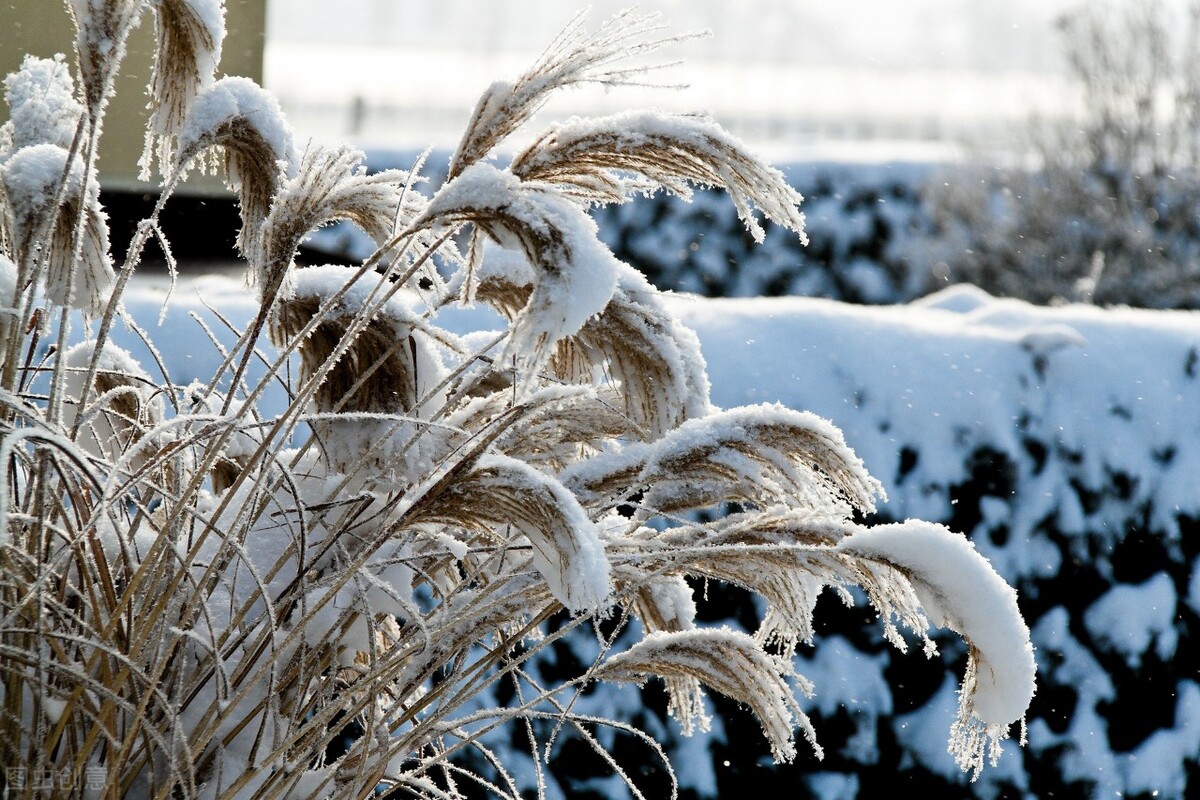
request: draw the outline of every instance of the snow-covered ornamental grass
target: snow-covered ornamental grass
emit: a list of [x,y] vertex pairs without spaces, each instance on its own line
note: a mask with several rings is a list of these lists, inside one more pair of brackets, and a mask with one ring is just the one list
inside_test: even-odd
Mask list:
[[[949,744],[963,769],[977,772],[1027,708],[1034,686],[1032,649],[1012,591],[962,536],[920,521],[864,530],[854,521],[882,492],[831,423],[778,405],[716,409],[697,343],[644,280],[599,243],[586,208],[657,189],[686,195],[691,184],[724,186],[753,234],[756,212],[803,235],[798,194],[707,119],[640,114],[569,123],[545,133],[503,170],[486,157],[555,90],[584,82],[617,85],[645,78],[620,60],[661,46],[653,19],[623,13],[588,34],[577,19],[524,76],[487,88],[449,165],[450,180],[430,199],[417,192],[415,171],[365,174],[357,151],[296,145],[274,99],[246,78],[216,77],[225,10],[219,0],[72,0],[77,61],[31,59],[5,83],[11,115],[0,142],[3,200],[0,539],[0,750],[10,797],[365,797],[392,785],[415,797],[448,797],[469,786],[516,798],[520,789],[482,741],[496,726],[519,725],[538,757],[551,752],[563,729],[602,749],[594,731],[608,722],[575,711],[575,699],[591,682],[664,680],[683,730],[706,727],[704,685],[753,710],[777,760],[794,758],[796,728],[817,745],[795,694],[811,687],[792,667],[791,647],[812,637],[811,609],[823,585],[862,587],[897,646],[906,627],[924,642],[929,621],[961,632],[971,655]],[[93,166],[105,108],[129,30],[153,13],[159,37],[144,168],[162,174],[161,211],[184,172],[220,161],[243,212],[239,245],[260,302],[232,349],[213,342],[220,364],[207,379],[178,386],[158,355],[143,365],[110,341],[124,314],[120,298],[148,240],[162,237],[152,214],[119,264],[111,264]],[[732,582],[761,595],[768,610],[756,635],[698,626],[687,575]],[[292,257],[306,233],[332,219],[351,219],[380,245],[359,267],[295,268]],[[553,685],[524,667],[531,656],[571,631],[593,629],[598,657]],[[509,325],[483,342],[438,327],[439,310],[478,301],[496,307]],[[513,688],[503,708],[480,702],[500,683]],[[153,354],[198,344],[154,340],[142,333]],[[281,386],[288,399],[280,412],[262,401]],[[693,509],[734,509],[702,524]],[[626,646],[630,618],[645,634]]]

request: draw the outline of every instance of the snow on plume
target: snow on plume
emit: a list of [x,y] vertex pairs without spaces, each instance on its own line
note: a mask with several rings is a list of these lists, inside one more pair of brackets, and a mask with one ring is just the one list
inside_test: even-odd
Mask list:
[[[636,424],[645,438],[657,439],[686,420],[711,413],[710,388],[698,340],[692,330],[681,324],[640,272],[625,264],[618,262],[617,287],[604,311],[586,321],[580,331],[557,349],[548,367],[558,378],[574,383],[606,383],[619,387],[625,415]],[[526,304],[536,277],[523,254],[489,245],[472,277],[473,298],[494,306],[510,319],[516,318]],[[462,270],[450,284],[450,291],[465,295],[468,270]]]
[[528,302],[515,322],[513,335],[501,356],[501,362],[533,353],[520,366],[527,376],[536,372],[550,356],[552,346],[564,337],[577,333],[587,320],[603,310],[616,290],[620,262],[597,240],[595,222],[559,192],[543,185],[523,183],[510,173],[485,163],[476,163],[436,193],[425,212],[413,224],[414,229],[444,222],[472,221],[505,248],[522,251],[534,269],[535,283]]
[[[82,160],[77,156],[68,164],[69,151],[55,144],[38,144],[22,148],[0,165],[0,175],[14,224],[14,251],[22,264],[44,248],[48,250],[48,272],[45,278],[47,296],[56,303],[81,309],[90,314],[99,313],[114,278],[108,252],[107,218],[99,204],[99,186],[93,169],[86,177]],[[76,264],[72,243],[81,203],[83,216],[81,257]],[[64,173],[63,204],[57,209],[52,208]],[[48,215],[52,224],[48,229],[43,227]]]
[[[729,482],[729,474],[737,475],[736,490],[751,490],[756,496],[743,498],[756,503],[782,502],[790,506],[849,506],[866,511],[875,510],[875,497],[883,495],[882,487],[868,472],[837,429],[826,420],[806,412],[793,411],[775,403],[730,409],[687,421],[653,444],[640,479],[654,482],[643,502],[650,509],[696,494],[716,496],[718,486]],[[711,463],[717,468],[710,473],[699,462]]]
[[[61,54],[50,60],[26,56],[20,71],[9,75],[4,82],[11,119],[0,130],[0,177],[12,218],[14,255],[23,264],[38,251],[48,256],[47,294],[53,301],[95,313],[100,310],[112,278],[106,218],[99,204],[99,186],[94,170],[85,175],[84,161],[77,153],[68,166],[69,154],[84,107],[76,100],[70,71]],[[83,219],[81,257],[75,267],[73,242],[75,225],[82,209]],[[52,209],[65,176],[60,208]]]
[[[598,611],[609,606],[612,591],[610,569],[598,528],[573,494],[556,479],[515,458],[499,454],[486,454],[479,458],[469,475],[450,486],[438,502],[416,517],[418,523],[441,522],[466,527],[505,525],[523,534],[530,543],[532,561],[552,594],[568,609],[575,612]],[[430,486],[444,475],[435,472],[430,480]],[[489,499],[482,505],[477,501],[481,495]],[[415,497],[425,490],[418,488]]]
[[59,53],[52,60],[26,55],[19,71],[9,74],[5,80],[5,96],[9,111],[9,121],[3,126],[8,136],[8,148],[0,147],[0,162],[23,147],[39,144],[52,144],[69,150],[84,108],[75,97],[74,82],[63,56]]
[[949,745],[961,768],[980,771],[988,740],[993,764],[998,760],[1000,739],[1007,737],[1009,725],[1023,717],[1035,692],[1035,665],[1030,635],[1017,606],[1015,591],[997,574],[967,538],[937,524],[912,520],[857,531],[838,544],[839,551],[893,565],[908,577],[931,623],[952,629],[964,637],[972,650],[960,701],[959,719]]
[[[272,164],[282,162],[290,175],[298,161],[291,131],[275,96],[250,79],[242,77],[224,77],[197,93],[179,135],[177,151],[180,162],[196,154],[207,145],[221,144],[222,133],[227,134],[232,126],[244,125],[254,133],[268,149]],[[237,188],[240,184],[240,175],[230,174],[231,183]]]
[[[180,176],[186,172],[193,159],[217,147],[223,148],[227,183],[238,194],[243,225],[237,243],[243,254],[257,254],[261,233],[261,227],[283,178],[295,176],[298,165],[298,157],[293,144],[293,136],[275,97],[248,78],[224,77],[199,92],[194,100],[178,137],[174,168]],[[200,168],[205,171],[210,166],[211,157],[201,159]]]
[[557,481],[520,461],[490,454],[479,461],[482,468],[503,465],[510,476],[514,473],[521,475],[532,491],[550,493],[556,506],[564,515],[567,526],[563,530],[541,531],[529,525],[519,525],[533,543],[533,559],[553,594],[567,608],[574,611],[598,610],[604,608],[610,600],[611,588],[610,569],[597,528],[572,494]]
[[69,0],[69,6],[77,26],[75,44],[79,62],[80,75],[87,104],[94,116],[98,114],[104,102],[112,91],[112,78],[126,55],[126,42],[130,32],[138,25],[147,0]]
[[69,154],[65,147],[49,143],[41,143],[23,148],[4,162],[0,168],[17,228],[25,227],[52,203],[61,177],[66,172],[65,194],[77,194],[81,188],[84,169],[81,160],[75,159],[71,160],[70,169],[66,170]]

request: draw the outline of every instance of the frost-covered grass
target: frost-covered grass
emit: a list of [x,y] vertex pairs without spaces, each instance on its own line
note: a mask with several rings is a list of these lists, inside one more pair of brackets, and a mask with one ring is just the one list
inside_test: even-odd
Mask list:
[[[1073,792],[1091,796],[1159,792],[1158,797],[1185,798],[1200,732],[1194,671],[1200,662],[1200,545],[1195,535],[1200,505],[1194,477],[1200,474],[1200,315],[1074,305],[1050,308],[990,297],[968,287],[956,287],[917,303],[891,307],[866,307],[807,298],[705,299],[683,295],[666,297],[667,308],[697,334],[717,406],[769,402],[812,411],[837,424],[889,496],[882,517],[934,519],[966,534],[1019,594],[1022,611],[1031,624],[1041,687],[1029,714],[1029,747],[1007,748],[996,770],[986,770],[971,791],[981,797]],[[804,785],[817,797],[836,797],[848,781],[867,794],[904,780],[937,780],[928,791],[964,793],[945,745],[945,729],[954,719],[956,668],[882,648],[875,623],[860,628],[843,615],[838,625],[797,651],[796,669],[814,682],[816,697],[801,700],[826,748],[825,766],[803,763],[778,772],[777,787]],[[719,756],[656,729],[654,714],[641,718],[685,765],[683,784],[712,796],[737,784],[721,762],[732,759],[751,769],[764,749],[720,724],[713,735],[726,743]],[[196,329],[189,310],[213,320],[196,299],[202,296],[241,326],[253,316],[254,305],[234,280],[202,277],[175,294],[162,334],[181,339]],[[468,339],[502,324],[502,318],[479,308],[444,314],[443,323]],[[127,305],[148,324],[157,317],[165,292],[148,282],[137,287]],[[587,706],[637,718],[637,699],[605,689]],[[740,601],[711,587],[705,615],[735,625]],[[170,368],[189,378],[212,371],[213,363],[176,353]],[[554,772],[565,787],[575,768],[562,762]],[[955,661],[963,652],[949,640],[938,642]],[[849,722],[851,734],[820,735]],[[904,675],[905,690],[894,688],[895,675]]]
[[[801,199],[783,177],[706,118],[637,114],[555,127],[502,169],[486,159],[558,89],[586,82],[615,87],[645,79],[622,59],[665,46],[653,18],[625,12],[589,31],[579,16],[526,74],[487,87],[435,194],[420,193],[419,168],[367,174],[357,150],[296,144],[274,98],[247,79],[217,75],[224,6],[217,0],[74,0],[77,63],[31,58],[7,85],[12,121],[0,131],[0,288],[5,289],[0,372],[0,758],[11,797],[366,797],[391,788],[406,796],[453,798],[468,790],[517,798],[528,785],[546,786],[542,762],[568,734],[606,764],[616,785],[640,797],[639,780],[616,760],[606,728],[630,735],[673,776],[656,739],[579,699],[596,683],[666,682],[670,711],[686,734],[710,727],[705,687],[752,710],[776,762],[797,758],[796,728],[822,753],[799,698],[813,689],[789,658],[796,643],[812,641],[814,607],[823,587],[858,587],[880,614],[884,636],[903,650],[907,629],[933,654],[929,618],[971,642],[949,742],[959,769],[978,777],[1034,694],[1034,654],[1011,589],[961,535],[925,521],[863,527],[883,490],[830,421],[778,403],[716,408],[697,339],[657,291],[601,243],[587,209],[651,190],[687,196],[694,185],[724,188],[751,236],[762,237],[758,213],[803,238]],[[150,238],[170,251],[156,220],[187,170],[220,167],[241,205],[240,251],[252,289],[225,296],[185,325],[148,323],[131,283]],[[110,258],[93,161],[128,32],[152,12],[158,39],[144,167],[160,176],[163,194],[126,253]],[[691,579],[735,584],[761,597],[766,611],[754,632],[698,624]],[[350,220],[374,240],[375,249],[355,266],[296,267],[296,250],[307,233],[334,219]],[[547,680],[531,659],[562,640],[586,633],[594,649],[568,672]],[[498,331],[453,330],[451,309],[480,303],[495,309]],[[518,762],[494,745],[496,730],[522,735],[531,758]]]

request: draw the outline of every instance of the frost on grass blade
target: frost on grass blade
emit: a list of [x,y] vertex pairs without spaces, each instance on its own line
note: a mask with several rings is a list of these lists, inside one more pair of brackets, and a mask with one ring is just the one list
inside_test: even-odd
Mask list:
[[910,581],[930,621],[960,633],[969,644],[970,656],[960,698],[959,717],[953,728],[950,749],[960,767],[980,774],[986,751],[994,764],[1000,753],[1000,741],[1008,736],[1008,727],[1023,717],[1035,692],[1035,665],[1029,631],[1018,610],[1015,591],[1003,581],[968,539],[939,525],[915,520],[860,530],[840,543],[839,551],[894,566]]
[[176,148],[175,138],[183,125],[190,105],[198,92],[212,83],[220,60],[225,30],[224,0],[151,0],[150,7],[154,12],[157,43],[149,89],[151,117],[147,128],[145,149],[140,162],[142,180],[150,180],[151,161],[157,156],[161,169],[170,164]]

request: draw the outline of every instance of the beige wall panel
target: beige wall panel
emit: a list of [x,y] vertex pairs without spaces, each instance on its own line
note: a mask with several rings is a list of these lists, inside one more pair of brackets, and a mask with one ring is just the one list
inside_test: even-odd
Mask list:
[[[102,186],[107,189],[154,191],[155,186],[137,181],[137,162],[142,152],[147,115],[145,88],[149,81],[154,43],[153,21],[148,12],[130,38],[129,51],[117,83],[117,94],[106,115],[99,162]],[[25,52],[45,57],[64,52],[74,65],[73,30],[65,3],[60,0],[0,0],[0,76],[17,69]],[[266,10],[266,0],[227,0],[227,32],[221,66],[221,74],[251,77],[261,83]],[[197,193],[224,192],[220,184],[210,177],[193,175],[182,188],[182,192]],[[7,119],[7,108],[0,102],[0,120]]]

